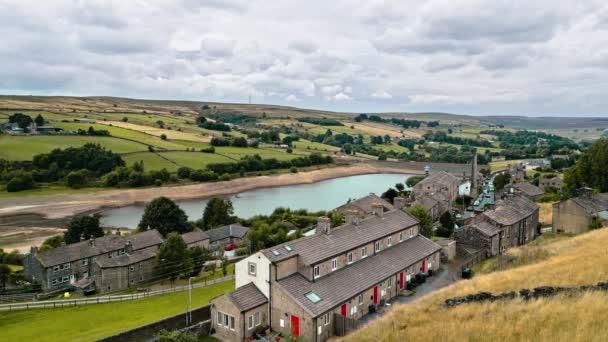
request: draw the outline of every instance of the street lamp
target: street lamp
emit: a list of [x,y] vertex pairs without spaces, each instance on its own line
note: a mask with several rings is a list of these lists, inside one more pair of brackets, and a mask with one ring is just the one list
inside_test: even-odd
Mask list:
[[190,277],[188,281],[189,281],[189,298],[188,311],[186,317],[186,326],[190,326],[188,325],[192,323],[192,317],[191,313],[192,309],[192,281],[194,278],[195,277]]

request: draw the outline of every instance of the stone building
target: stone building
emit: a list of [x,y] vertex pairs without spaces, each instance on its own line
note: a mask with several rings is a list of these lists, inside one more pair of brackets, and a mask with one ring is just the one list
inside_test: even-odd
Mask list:
[[538,233],[538,224],[539,206],[524,195],[509,195],[504,199],[497,201],[494,209],[486,211],[474,218],[471,223],[455,231],[455,236],[457,243],[457,249],[466,254],[473,250],[485,250],[487,256],[493,256],[504,252],[510,248],[522,245],[534,239]]
[[518,182],[520,183],[515,183],[510,186],[513,188],[513,192],[519,192],[527,197],[532,200],[535,201],[541,196],[544,194],[544,191],[540,188],[530,183],[524,182]]
[[563,186],[563,182],[561,178],[557,177],[552,177],[554,178],[541,178],[539,181],[539,186],[543,191],[547,191],[548,188],[552,188],[558,191],[561,191]]
[[346,217],[350,217],[344,221],[346,222],[354,213],[359,219],[363,218],[372,214],[375,209],[372,207],[378,203],[382,205],[382,210],[386,212],[394,209],[393,205],[389,203],[389,202],[373,193],[368,194],[370,195],[357,199],[353,200],[345,204],[334,209],[334,211],[344,215]]
[[209,230],[205,232],[209,238],[209,244],[212,249],[217,249],[226,245],[232,243],[237,245],[244,241],[245,238],[250,229],[239,224],[230,224],[225,226]]
[[188,248],[199,247],[205,249],[209,249],[210,239],[209,235],[205,232],[197,229],[194,231],[182,234],[182,238],[186,244]]
[[108,293],[133,287],[149,281],[154,278],[156,262],[156,254],[158,250],[158,246],[151,247],[134,251],[126,250],[125,254],[110,258],[105,256],[101,256],[96,259],[93,266],[93,273],[89,279],[95,286],[99,293]]
[[438,220],[441,215],[447,211],[451,211],[453,202],[457,200],[460,182],[458,178],[451,174],[443,171],[432,173],[426,177],[413,187],[411,194],[415,204],[419,204],[425,207],[434,220]]
[[216,297],[210,301],[213,314],[211,318],[212,322],[212,326],[215,331],[216,336],[224,340],[242,341],[255,334],[256,330],[260,329],[264,330],[268,325],[268,301],[266,297],[252,282],[241,287],[230,293]]
[[[426,273],[440,267],[440,246],[419,234],[419,223],[416,219],[399,209],[384,211],[383,204],[373,198],[368,201],[373,204],[372,214],[360,219],[355,219],[340,226],[332,228],[328,217],[319,218],[315,235],[294,240],[260,251],[237,263],[235,270],[237,293],[242,287],[254,285],[267,299],[267,315],[269,328],[286,336],[298,337],[305,341],[324,341],[336,334],[336,319],[357,320],[374,308],[392,299],[403,290],[414,275],[420,272]],[[219,321],[218,313],[222,310],[236,316],[240,309],[228,297],[232,294],[227,294],[213,301],[212,315]],[[235,317],[235,330],[222,330],[221,339],[239,342],[248,337],[237,331]]]
[[553,216],[552,218],[553,232],[566,233],[572,233],[577,234],[587,232],[594,219],[604,222],[608,219],[608,193],[593,194],[591,189],[581,189],[578,196],[553,204]]

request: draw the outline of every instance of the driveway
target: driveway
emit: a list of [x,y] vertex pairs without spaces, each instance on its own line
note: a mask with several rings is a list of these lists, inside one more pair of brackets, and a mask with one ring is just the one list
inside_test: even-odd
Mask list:
[[381,308],[379,312],[371,313],[364,316],[359,320],[362,326],[375,320],[391,310],[393,305],[396,303],[409,303],[419,299],[432,292],[452,284],[458,280],[459,265],[453,262],[448,264],[443,264],[441,270],[432,277],[428,278],[424,284],[418,286],[415,291],[415,294],[411,295],[410,291],[404,291],[394,299],[390,304],[385,307]]

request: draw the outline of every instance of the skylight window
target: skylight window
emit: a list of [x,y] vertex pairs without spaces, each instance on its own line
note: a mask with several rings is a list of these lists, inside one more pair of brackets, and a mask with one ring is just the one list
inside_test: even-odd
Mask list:
[[316,304],[317,303],[321,301],[321,299],[317,294],[313,292],[310,292],[304,295],[311,301],[311,302]]
[[273,255],[278,256],[280,255],[280,252],[276,250],[272,250]]
[[284,246],[285,250],[288,250],[286,251],[291,252],[293,250],[291,246],[287,245]]

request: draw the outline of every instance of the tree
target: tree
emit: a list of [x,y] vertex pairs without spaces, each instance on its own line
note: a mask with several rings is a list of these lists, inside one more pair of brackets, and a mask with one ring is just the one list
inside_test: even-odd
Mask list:
[[228,264],[229,264],[227,258],[223,257],[221,262],[221,266],[222,276],[225,277],[227,275],[228,271],[227,272]]
[[166,277],[174,281],[179,275],[190,275],[192,272],[193,264],[185,242],[183,240],[180,234],[176,232],[172,232],[167,235],[165,240],[161,245],[157,254],[157,272],[159,276]]
[[0,281],[1,287],[3,290],[6,286],[6,283],[11,273],[11,270],[9,266],[4,264],[0,264]]
[[407,212],[416,218],[420,221],[420,234],[428,238],[432,236],[433,231],[432,224],[432,219],[423,206],[419,204],[417,204],[407,209]]
[[6,188],[7,192],[15,192],[34,188],[34,181],[31,173],[27,172],[20,171],[14,175],[12,179],[7,183]]
[[78,171],[73,171],[69,173],[66,177],[66,183],[68,187],[73,188],[80,188],[86,185],[87,181],[87,171],[85,170],[76,170]]
[[230,200],[226,200],[219,198],[212,198],[207,204],[204,211],[203,216],[203,221],[204,229],[207,230],[234,222],[235,218],[232,216],[233,212],[233,206]]
[[163,236],[167,236],[170,232],[184,233],[190,231],[190,226],[187,222],[188,218],[184,211],[173,201],[165,197],[158,197],[146,205],[143,215],[138,226],[138,231],[144,231],[152,229],[158,230]]
[[166,134],[161,134],[160,138],[162,139],[160,140],[167,140],[167,138]]
[[197,126],[200,126],[206,122],[208,120],[203,116],[199,116],[196,118],[196,122]]
[[405,190],[405,186],[401,183],[396,183],[395,186],[396,189],[400,192]]
[[189,178],[193,170],[187,167],[180,167],[177,171],[177,176],[181,179],[185,179]]
[[437,235],[443,237],[449,237],[452,235],[455,223],[452,214],[448,211],[446,211],[446,212],[442,214],[439,220],[441,224],[441,228],[437,230]]
[[46,239],[42,244],[39,249],[41,251],[47,250],[60,247],[62,243],[63,241],[64,243],[64,236],[60,235],[55,235]]
[[398,196],[399,194],[395,189],[391,188],[390,188],[380,196],[390,202],[391,203],[393,203],[394,198]]
[[507,172],[506,172],[499,175],[495,176],[493,183],[495,188],[495,191],[499,191],[503,190],[505,186],[509,184],[511,180],[511,174]]
[[156,123],[159,127],[160,128],[164,128],[164,124],[165,125],[163,121],[161,120],[157,120]]
[[411,176],[405,182],[408,187],[413,187],[425,178],[424,176]]
[[211,256],[208,250],[202,248],[198,246],[196,246],[189,249],[189,255],[193,265],[192,276],[196,276],[201,272],[205,262],[210,260]]
[[41,114],[38,114],[34,121],[35,122],[37,126],[44,126],[45,122],[45,120],[42,116]]
[[128,117],[123,117],[122,120],[124,122],[128,122]]
[[16,123],[20,128],[25,129],[33,122],[32,118],[30,116],[22,114],[23,113],[16,113],[10,116],[9,117],[9,123]]
[[64,234],[64,239],[66,244],[70,244],[78,242],[83,238],[86,240],[95,237],[101,237],[105,235],[100,225],[99,217],[95,215],[93,216],[77,216],[71,219],[67,227],[67,230]]
[[596,141],[585,151],[571,168],[567,169],[564,175],[564,179],[565,187],[570,194],[574,193],[576,189],[586,186],[597,189],[601,192],[608,192],[608,173],[606,167],[608,164],[608,139],[602,137]]

